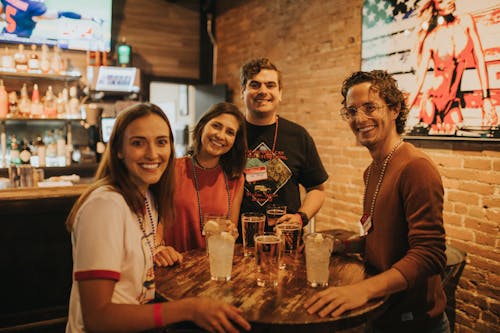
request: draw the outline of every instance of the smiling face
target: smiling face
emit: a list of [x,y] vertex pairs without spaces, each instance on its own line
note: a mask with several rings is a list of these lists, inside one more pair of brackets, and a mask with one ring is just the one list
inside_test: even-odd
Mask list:
[[349,120],[349,125],[351,129],[360,143],[371,151],[378,149],[382,150],[389,143],[393,136],[397,136],[395,121],[399,113],[394,110],[390,110],[383,99],[379,95],[377,91],[370,89],[372,85],[369,81],[351,86],[347,92],[346,99],[346,107],[362,108],[372,104],[378,108],[369,115],[365,115],[360,109],[353,118]]
[[444,16],[445,16],[452,13],[456,10],[455,0],[434,0],[434,5],[439,15]]
[[242,98],[245,104],[247,111],[247,120],[251,123],[263,124],[263,122],[273,122],[281,99],[282,93],[279,83],[277,70],[263,69],[245,84],[242,90]]
[[123,137],[122,150],[118,152],[118,156],[123,162],[132,180],[138,187],[141,192],[145,193],[150,185],[157,183],[166,169],[168,165],[169,158],[171,153],[171,139],[169,135],[170,131],[168,124],[159,116],[155,114],[150,114],[132,121],[125,130]]
[[234,144],[239,127],[238,121],[234,115],[225,113],[213,118],[207,122],[203,129],[201,136],[201,149],[199,153],[200,157],[205,158],[219,158],[230,150]]

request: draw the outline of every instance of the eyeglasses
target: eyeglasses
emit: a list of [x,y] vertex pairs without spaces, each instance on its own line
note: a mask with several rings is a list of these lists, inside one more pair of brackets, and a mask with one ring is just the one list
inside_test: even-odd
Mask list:
[[366,103],[358,107],[351,106],[349,107],[344,107],[340,110],[340,114],[343,120],[348,121],[349,121],[355,118],[359,111],[361,111],[365,116],[369,116],[374,112],[379,109],[381,109],[385,107],[385,105],[379,105],[371,103]]

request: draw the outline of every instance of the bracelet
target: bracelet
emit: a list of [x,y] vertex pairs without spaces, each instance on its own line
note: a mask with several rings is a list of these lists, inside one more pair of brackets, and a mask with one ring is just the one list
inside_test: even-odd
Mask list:
[[299,215],[301,222],[303,227],[307,225],[309,221],[309,219],[306,213],[299,211],[295,214],[298,215]]
[[486,93],[485,95],[483,90],[483,93],[482,97],[483,99],[490,98],[491,98],[491,93],[489,87],[487,90],[486,88]]
[[164,326],[162,314],[162,304],[160,303],[155,303],[153,306],[153,312],[154,320],[154,324],[156,328],[159,328]]

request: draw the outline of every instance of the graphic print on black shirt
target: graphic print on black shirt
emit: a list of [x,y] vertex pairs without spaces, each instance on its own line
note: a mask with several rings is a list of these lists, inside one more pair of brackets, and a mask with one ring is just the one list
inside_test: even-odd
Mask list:
[[283,152],[279,151],[273,152],[263,141],[254,149],[248,152],[245,173],[245,195],[250,196],[252,201],[257,203],[262,207],[268,202],[272,202],[272,198],[277,197],[277,192],[283,187],[292,176],[292,172],[283,161],[287,159]]

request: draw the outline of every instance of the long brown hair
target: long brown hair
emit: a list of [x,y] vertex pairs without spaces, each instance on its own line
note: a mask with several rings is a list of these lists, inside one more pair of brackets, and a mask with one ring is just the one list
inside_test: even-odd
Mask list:
[[150,103],[138,103],[122,111],[117,117],[107,146],[97,170],[94,183],[81,195],[72,208],[66,221],[67,229],[71,232],[77,212],[88,197],[94,190],[102,186],[108,185],[123,196],[131,210],[139,214],[143,214],[144,201],[144,197],[132,180],[130,174],[123,161],[118,157],[118,153],[122,151],[125,131],[128,126],[134,121],[139,118],[154,114],[160,116],[169,127],[169,134],[171,151],[167,168],[157,183],[150,186],[149,189],[156,200],[156,206],[160,218],[165,224],[174,219],[174,210],[173,197],[175,182],[175,177],[174,173],[175,165],[175,154],[172,130],[168,119],[162,109],[155,105]]

